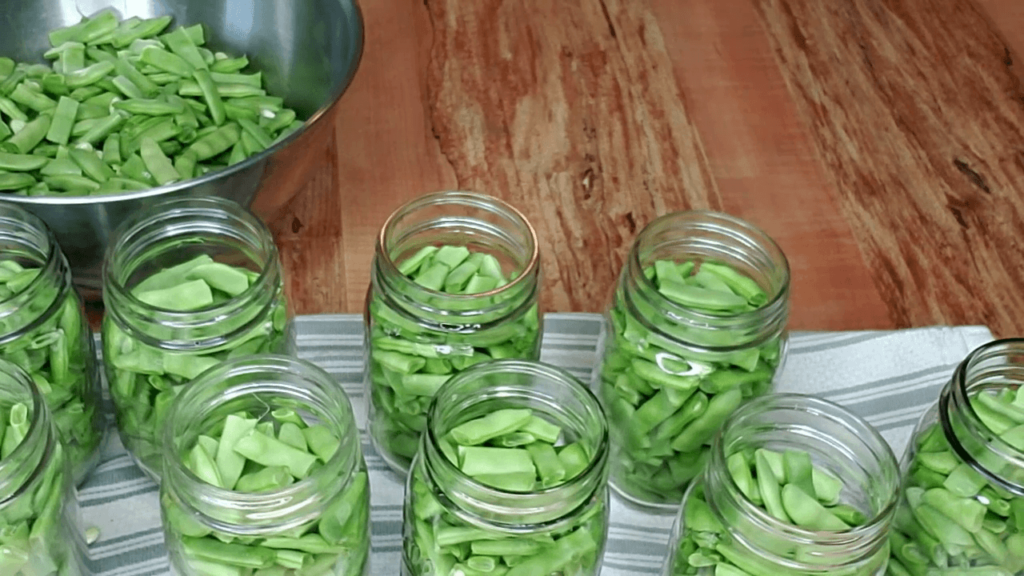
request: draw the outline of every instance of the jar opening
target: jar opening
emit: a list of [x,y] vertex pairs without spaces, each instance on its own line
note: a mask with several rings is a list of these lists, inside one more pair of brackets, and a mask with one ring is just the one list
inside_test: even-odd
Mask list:
[[[104,296],[108,313],[128,332],[133,333],[147,344],[166,349],[190,349],[213,346],[249,331],[270,312],[282,280],[277,248],[266,225],[249,211],[230,201],[219,198],[190,198],[164,202],[128,220],[115,235],[116,240],[109,245],[104,268]],[[186,310],[179,310],[148,304],[137,297],[135,290],[142,282],[165,270],[188,265],[198,260],[229,265],[249,277],[249,286],[235,296]]]
[[[360,465],[361,455],[358,432],[350,404],[340,388],[325,371],[306,362],[286,356],[266,354],[228,361],[202,374],[175,400],[162,431],[164,480],[182,502],[213,528],[239,534],[256,534],[300,526],[317,518],[322,511],[318,508],[331,494],[340,493],[350,484]],[[265,418],[277,410],[293,410],[309,425],[322,424],[340,440],[340,444],[331,457],[307,476],[283,488],[251,493],[224,489],[203,481],[184,465],[185,453],[198,443],[199,436],[215,430],[229,414],[247,413],[252,418]]]
[[[569,373],[543,363],[515,360],[500,360],[479,364],[455,376],[439,390],[430,406],[426,433],[421,437],[423,469],[444,494],[468,519],[513,531],[532,531],[541,526],[558,525],[589,504],[599,490],[605,489],[608,458],[608,432],[603,410],[590,390]],[[560,446],[577,441],[589,449],[591,462],[571,479],[550,487],[527,491],[504,490],[483,483],[465,473],[444,455],[442,440],[456,426],[498,410],[523,408],[561,428]]]
[[974,399],[981,395],[994,396],[1004,392],[1015,392],[1024,386],[1024,339],[1002,339],[985,344],[971,352],[956,369],[950,383],[939,398],[939,419],[948,442],[957,456],[992,483],[1024,498],[1024,452],[1002,439],[1000,435],[987,424],[980,414]]
[[[803,570],[820,571],[871,560],[885,545],[898,502],[899,472],[897,460],[888,444],[875,429],[858,417],[831,402],[798,394],[776,394],[753,400],[736,411],[726,422],[713,442],[711,462],[705,472],[706,496],[709,506],[728,521],[727,528],[737,540],[771,562]],[[763,448],[781,454],[788,450],[807,452],[813,466],[840,481],[839,502],[855,508],[865,516],[866,522],[850,530],[831,532],[810,530],[779,520],[746,497],[730,472],[727,458],[738,452],[751,452]],[[777,556],[773,551],[785,549],[794,542],[802,543],[806,552],[802,561]]]
[[[535,231],[523,214],[509,204],[487,195],[470,192],[439,192],[422,196],[396,210],[384,224],[377,240],[373,279],[396,304],[399,310],[411,310],[417,315],[432,317],[439,323],[487,322],[491,317],[508,316],[511,308],[520,307],[524,310],[538,288],[539,262],[539,246]],[[470,250],[494,257],[501,271],[510,271],[506,282],[488,290],[464,294],[453,294],[421,285],[401,271],[402,263],[427,246],[440,247],[445,245],[464,246]]]
[[[771,237],[750,223],[723,213],[696,210],[668,214],[654,220],[641,230],[628,257],[623,273],[627,288],[627,305],[646,328],[674,340],[686,340],[676,332],[689,330],[700,331],[729,330],[734,333],[736,343],[711,349],[720,350],[751,346],[777,336],[783,329],[788,318],[790,275],[788,259]],[[765,302],[756,308],[740,312],[709,312],[682,305],[661,294],[655,281],[644,272],[661,259],[678,263],[693,262],[695,272],[704,263],[723,264],[754,281],[766,294]],[[653,321],[654,317],[667,320],[669,327]]]

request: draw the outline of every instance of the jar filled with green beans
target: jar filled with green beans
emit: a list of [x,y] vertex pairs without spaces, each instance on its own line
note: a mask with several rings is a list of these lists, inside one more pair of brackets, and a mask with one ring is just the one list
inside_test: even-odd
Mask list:
[[369,428],[375,448],[392,469],[404,474],[417,450],[419,434],[425,429],[427,409],[434,394],[448,379],[475,364],[493,359],[539,359],[542,323],[537,304],[539,289],[539,249],[535,232],[523,215],[511,206],[491,196],[467,192],[441,192],[422,196],[399,209],[385,222],[377,242],[365,310],[367,360],[365,378],[369,398]]
[[267,354],[229,360],[203,374],[174,400],[162,433],[164,474],[160,499],[165,539],[174,572],[180,576],[238,576],[251,575],[308,576],[361,576],[369,573],[370,529],[370,489],[357,426],[351,405],[341,386],[327,373],[309,362],[286,356]]
[[159,480],[159,431],[173,399],[198,375],[224,361],[264,353],[294,353],[294,345],[278,252],[269,229],[254,214],[229,200],[211,197],[179,199],[160,203],[123,223],[108,247],[103,274],[104,319],[102,329],[104,367],[123,444],[139,466],[154,480]]
[[453,377],[437,393],[428,413],[426,431],[421,435],[420,448],[407,478],[404,517],[403,576],[456,576],[474,574],[501,574],[505,576],[595,576],[599,574],[607,534],[609,495],[607,484],[608,444],[607,423],[599,402],[586,386],[569,373],[543,363],[517,360],[497,360],[477,365]]
[[703,211],[671,212],[649,224],[640,232],[629,253],[609,307],[599,345],[601,360],[594,373],[594,382],[609,418],[612,444],[611,479],[612,487],[631,502],[649,507],[676,508],[686,488],[707,464],[711,439],[724,420],[745,401],[769,392],[785,357],[789,308],[789,269],[787,259],[776,243],[753,225],[726,214]]
[[689,487],[682,501],[663,576],[880,576],[886,573],[894,518],[899,497],[900,479],[898,461],[884,438],[869,423],[833,403],[806,395],[776,394],[752,400],[730,415],[712,443],[707,467]]
[[71,467],[43,393],[29,374],[11,362],[0,360],[0,574],[7,576],[79,576],[84,574],[82,541],[77,532],[78,511],[71,476]]
[[894,576],[949,574],[1024,576],[1024,339],[1009,339],[990,342],[969,353],[942,391],[938,402],[924,414],[914,433],[903,462],[904,474],[903,496],[896,520],[889,571]]
[[19,366],[29,374],[46,401],[71,463],[73,479],[76,485],[84,481],[97,463],[106,428],[102,410],[99,372],[95,356],[95,344],[80,297],[73,286],[69,265],[52,232],[40,219],[15,205],[3,204],[0,208],[0,357]]

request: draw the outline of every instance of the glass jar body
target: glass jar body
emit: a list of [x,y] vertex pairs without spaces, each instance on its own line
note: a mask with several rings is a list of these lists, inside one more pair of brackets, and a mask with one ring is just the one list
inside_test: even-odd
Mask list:
[[[664,570],[664,576],[731,574],[748,574],[752,576],[880,576],[886,572],[890,551],[889,540],[899,492],[899,464],[886,443],[868,424],[833,404],[802,395],[778,394],[751,401],[730,418],[715,441],[708,467],[692,482],[682,500]],[[761,460],[768,464],[763,470],[774,477],[772,490],[781,492],[781,505],[787,514],[800,513],[787,496],[793,485],[814,484],[800,489],[820,501],[829,515],[844,505],[857,512],[859,522],[838,530],[796,524],[788,515],[784,522],[774,515],[761,475]],[[799,470],[797,454],[806,455],[809,468]],[[851,513],[841,516],[851,523]],[[817,520],[804,516],[801,521]]]
[[937,402],[919,421],[903,459],[904,483],[900,509],[897,516],[891,565],[893,574],[942,573],[964,572],[1016,576],[1024,575],[1024,393],[1019,393],[1024,377],[1024,365],[1020,355],[1024,350],[1024,340],[1008,340],[992,342],[972,352],[958,368]]
[[[653,222],[640,233],[631,250],[607,311],[599,349],[600,359],[593,381],[609,417],[612,441],[611,485],[631,502],[647,506],[671,508],[677,507],[687,486],[700,472],[708,460],[708,445],[723,420],[743,402],[769,393],[786,357],[787,338],[789,266],[782,252],[768,236],[746,223],[726,215],[707,212],[672,213]],[[665,296],[655,281],[656,269],[678,277],[678,283],[705,295],[738,286],[737,295],[757,293],[757,306],[742,307],[737,311],[712,311],[682,304]]]
[[73,287],[68,263],[51,232],[40,219],[14,206],[0,207],[0,291],[4,295],[0,304],[0,358],[13,362],[30,374],[46,400],[63,443],[71,466],[74,485],[80,484],[97,464],[106,429],[101,407],[100,381],[95,353],[95,345],[80,297]]
[[[75,498],[70,463],[41,395],[26,372],[5,361],[0,366],[0,411],[4,416],[5,440],[0,451],[4,457],[0,462],[0,545],[0,573],[13,576],[61,575],[78,576],[86,574],[82,559],[82,544],[77,530],[78,510]],[[14,418],[10,416],[18,405],[28,407],[27,418]],[[22,438],[20,444],[11,440],[17,436]]]
[[102,325],[104,369],[109,384],[121,440],[133,459],[153,480],[160,481],[159,433],[173,399],[198,375],[224,361],[265,353],[294,353],[294,339],[278,253],[269,230],[253,214],[226,200],[206,198],[167,202],[129,221],[120,229],[109,250],[104,273],[104,301],[106,312]]
[[[610,492],[607,485],[607,427],[598,402],[583,385],[565,372],[540,363],[504,360],[481,364],[457,376],[440,390],[430,412],[427,431],[421,436],[421,445],[407,479],[404,511],[403,574],[407,576],[451,576],[480,573],[528,574],[538,576],[595,576],[600,573],[608,526]],[[451,451],[445,448],[449,432],[458,426],[503,411],[527,410],[561,430],[555,445],[584,447],[590,462],[561,484],[512,490],[494,488],[461,471]],[[507,462],[498,454],[493,463],[503,469]]]
[[[327,373],[304,361],[277,355],[258,355],[226,362],[196,380],[196,387],[184,393],[171,410],[176,422],[166,424],[163,434],[165,476],[161,485],[161,510],[165,539],[174,573],[184,576],[245,573],[251,569],[310,576],[363,576],[369,573],[370,537],[370,489],[367,469],[361,452],[358,428],[345,394]],[[256,491],[237,491],[247,477],[258,478],[259,474],[245,471],[255,461],[246,461],[235,487],[214,486],[194,475],[187,462],[192,449],[208,450],[203,442],[219,433],[217,442],[228,442],[230,425],[224,417],[252,418],[250,429],[271,436],[288,443],[286,425],[310,438],[305,450],[321,459],[310,475],[273,488]],[[336,448],[325,455],[312,438],[329,434]],[[226,461],[218,450],[215,465],[223,471]]]
[[[425,196],[397,210],[383,227],[374,258],[365,309],[366,372],[365,377],[369,400],[369,431],[376,450],[392,469],[405,474],[417,449],[419,436],[425,427],[426,413],[434,393],[447,379],[482,361],[507,358],[534,360],[539,359],[542,327],[538,304],[539,260],[535,234],[526,219],[512,207],[488,196],[462,192],[444,192]],[[429,268],[448,270],[444,284],[414,277]],[[455,246],[462,254],[439,264],[431,260],[438,252],[423,256],[432,250],[450,250]],[[448,281],[456,275],[462,280],[455,283],[468,289],[475,284],[484,292],[456,290]]]

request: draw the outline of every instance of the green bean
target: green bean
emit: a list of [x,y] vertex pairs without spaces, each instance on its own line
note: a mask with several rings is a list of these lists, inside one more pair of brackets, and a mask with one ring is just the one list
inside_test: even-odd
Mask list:
[[[280,296],[269,314],[252,329],[246,338],[236,340],[230,345],[189,353],[157,348],[132,337],[107,318],[102,325],[105,367],[120,431],[127,449],[151,471],[159,470],[159,419],[156,414],[161,395],[168,391],[175,395],[201,372],[242,353],[282,352],[286,344],[286,304]],[[132,295],[142,303],[165,310],[190,311],[239,297],[251,287],[257,276],[246,270],[215,262],[210,256],[203,255],[151,274],[131,288]],[[223,481],[227,483],[241,476],[240,461],[229,454],[217,454],[214,460]],[[229,420],[230,427],[221,433],[235,441],[251,428]]]
[[[440,330],[426,327],[386,304],[383,298],[373,297],[368,305],[373,324],[370,329],[368,375],[373,417],[370,426],[373,440],[389,461],[403,468],[411,461],[423,423],[429,399],[447,378],[479,362],[499,357],[535,359],[539,351],[539,320],[536,306],[531,306],[513,318],[476,331]],[[496,257],[461,246],[424,247],[398,264],[399,272],[417,284],[441,293],[436,297],[441,301],[448,295],[472,294],[472,278],[497,276],[490,290],[507,281]],[[239,120],[242,130],[251,135],[258,130],[271,134],[266,128]],[[469,280],[465,278],[449,281],[450,276],[466,266],[473,270]]]
[[[168,529],[182,544],[182,561],[192,568],[214,573],[234,569],[297,569],[310,566],[310,555],[319,555],[324,573],[351,576],[361,575],[369,555],[369,488],[365,466],[360,464],[347,486],[323,505],[323,512],[299,529],[264,531],[253,537],[241,538],[226,531],[206,527],[190,518],[176,501],[166,497],[161,499],[161,506]],[[338,445],[341,440],[322,424],[307,424],[296,412],[275,410],[268,414],[237,413],[228,415],[219,423],[208,423],[208,434],[198,436],[195,445],[182,446],[181,458],[184,464],[201,480],[225,489],[242,493],[268,492],[287,487],[303,479],[323,464],[313,452],[287,444],[284,439],[293,431],[315,430],[324,443]]]
[[158,184],[163,185],[177,181],[181,178],[175,169],[170,159],[166,157],[157,144],[152,138],[142,138],[141,143],[141,156],[149,172],[151,173]]
[[48,160],[44,157],[30,155],[18,154],[0,153],[0,170],[19,172],[26,172],[36,170],[48,163]]
[[[596,568],[601,546],[596,538],[603,534],[605,518],[600,500],[588,503],[589,510],[572,523],[530,534],[498,531],[469,524],[451,510],[446,510],[424,479],[424,468],[422,464],[413,468],[410,479],[410,493],[405,512],[407,531],[405,561],[414,576],[450,574],[459,569],[466,574],[487,573],[547,576],[551,574],[592,574]],[[575,478],[591,464],[590,449],[584,442],[571,442],[558,446],[556,442],[572,440],[564,437],[561,428],[528,409],[503,409],[459,423],[446,434],[444,441],[457,445],[458,456],[450,460],[464,473],[480,483],[502,491],[529,492],[557,487]],[[511,433],[524,433],[528,428],[537,431],[548,440],[536,440],[522,448],[500,447],[500,438]]]
[[[683,454],[690,455],[704,451],[720,425],[743,401],[769,391],[780,361],[781,341],[776,337],[758,346],[742,346],[742,335],[724,331],[684,332],[667,320],[657,322],[653,331],[644,326],[627,307],[620,290],[609,314],[609,330],[597,375],[599,394],[610,417],[612,445],[611,479],[615,486],[632,498],[655,504],[675,504],[681,499],[689,480],[674,484],[668,481],[673,476],[670,464]],[[750,312],[767,303],[767,296],[753,279],[721,263],[659,260],[644,269],[652,289],[672,303],[706,314],[724,316]],[[665,403],[668,390],[688,392],[683,402]],[[677,477],[684,478],[677,462]],[[715,349],[732,349],[722,353]]]
[[68,97],[61,96],[59,100],[52,120],[46,136],[46,139],[52,142],[63,145],[67,144],[71,134],[71,129],[74,123],[79,106],[79,102]]
[[[1024,498],[1006,491],[981,473],[977,463],[964,462],[951,447],[940,424],[932,423],[913,439],[903,494],[895,528],[900,537],[923,551],[923,559],[900,561],[905,568],[915,574],[1001,574],[1016,575],[1024,572]],[[1024,417],[1020,402],[1022,393],[1009,388],[998,391],[971,391],[969,398],[975,412],[994,434],[1013,442],[1018,429],[1017,421]]]

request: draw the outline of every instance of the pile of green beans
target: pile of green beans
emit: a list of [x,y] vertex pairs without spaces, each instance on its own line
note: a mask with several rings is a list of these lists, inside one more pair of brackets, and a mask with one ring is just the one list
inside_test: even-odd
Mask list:
[[[935,423],[915,438],[914,452],[905,479],[904,497],[897,516],[891,542],[892,555],[888,573],[894,576],[929,576],[933,574],[967,574],[985,576],[1012,576],[1024,574],[1024,497],[989,481],[953,451],[940,424]],[[998,393],[982,392],[971,395],[971,405],[984,424],[1006,444],[1016,450],[1024,452],[1024,389],[1005,388]],[[1007,477],[1024,486],[1024,471],[1018,469]],[[998,475],[1004,470],[991,470]]]
[[[814,465],[809,454],[798,450],[775,451],[762,449],[735,452],[726,460],[730,475],[744,497],[778,521],[815,532],[841,532],[863,525],[868,520],[864,513],[848,504],[842,503],[843,483],[830,473]],[[713,568],[716,575],[735,576],[773,576],[803,573],[793,572],[758,556],[736,543],[711,509],[705,497],[704,483],[695,485],[684,503],[679,548],[675,551],[672,575],[677,576],[701,574]],[[785,558],[797,561],[803,560],[801,547],[795,545],[791,550],[775,551]],[[878,567],[863,571],[862,576],[873,575]],[[841,573],[852,575],[858,573],[852,569]]]
[[[161,501],[169,541],[179,544],[182,557],[194,574],[215,574],[219,576],[323,576],[357,576],[362,575],[369,556],[369,489],[366,468],[361,466],[354,474],[348,487],[324,505],[324,513],[313,521],[279,534],[260,532],[258,536],[242,537],[206,526],[184,512],[180,505],[165,493]],[[221,420],[191,446],[184,447],[180,456],[184,464],[197,478],[212,486],[243,493],[263,493],[285,488],[316,473],[338,451],[341,440],[322,424],[308,424],[295,410],[278,409],[267,415],[243,413],[232,414]]]
[[[644,327],[625,306],[620,291],[610,312],[611,327],[600,372],[600,394],[610,419],[613,453],[611,472],[613,484],[628,495],[650,503],[678,504],[689,482],[703,469],[708,457],[708,445],[721,424],[745,400],[768,393],[781,358],[781,340],[776,338],[758,347],[741,347],[730,353],[713,353],[682,346]],[[644,271],[662,296],[680,305],[714,315],[742,314],[765,305],[768,296],[754,280],[723,264],[659,261]],[[733,345],[736,337],[723,330],[716,333],[692,330],[678,336],[695,347],[719,348]],[[665,319],[659,327],[669,334],[679,334]]]
[[[418,447],[418,439],[425,426],[427,409],[435,393],[450,377],[475,364],[493,359],[536,359],[539,355],[540,336],[538,311],[535,304],[519,317],[499,323],[491,328],[474,331],[461,330],[443,331],[429,329],[389,306],[380,298],[374,297],[368,307],[373,322],[369,342],[370,391],[374,413],[371,431],[378,448],[407,467]],[[508,282],[496,257],[489,254],[471,251],[466,246],[426,246],[399,265],[399,271],[424,288],[451,295],[484,293],[499,288]]]
[[[405,560],[413,576],[499,575],[508,576],[595,575],[605,533],[603,504],[595,503],[571,525],[530,534],[505,533],[471,525],[445,507],[424,480],[422,466],[415,466],[410,479],[411,489],[406,517]],[[520,493],[552,488],[569,482],[590,466],[593,451],[582,442],[565,442],[561,428],[527,409],[503,409],[463,423],[453,429],[440,440],[442,451],[450,462],[478,482],[504,491]]]
[[[78,478],[84,474],[103,437],[102,423],[97,412],[99,399],[92,355],[93,351],[90,333],[76,293],[70,292],[60,305],[59,310],[33,329],[5,344],[0,344],[0,357],[17,365],[30,375],[46,401],[64,443],[74,476]],[[22,292],[40,273],[39,267],[26,267],[13,260],[1,260],[0,265],[0,300],[5,300]],[[41,315],[54,305],[53,299],[44,298],[28,305]]]
[[[159,435],[172,401],[190,381],[206,370],[232,358],[279,351],[285,345],[287,314],[283,296],[269,319],[242,338],[235,338],[216,348],[199,352],[172,352],[147,345],[123,331],[108,315],[102,325],[104,362],[119,429],[127,449],[151,471],[159,471]],[[205,308],[241,295],[258,279],[260,273],[215,262],[210,256],[202,255],[178,265],[154,273],[132,288],[132,294],[143,303],[166,310],[183,312]]]
[[[65,455],[60,442],[54,444],[53,454],[38,480],[30,481],[27,491],[15,495],[0,507],[0,574],[12,576],[72,576],[80,573],[65,523],[65,499],[68,495]],[[32,411],[26,404],[17,403],[0,409],[0,462],[7,459],[24,441],[29,432]]]
[[52,65],[16,63],[8,58],[0,58],[0,190],[25,195],[71,195],[108,194],[145,189],[193,178],[230,166],[260,152],[303,125],[293,110],[284,107],[281,98],[266,95],[261,72],[243,74],[249,63],[245,56],[235,57],[208,49],[202,25],[169,29],[171,16],[148,19],[130,18],[119,22],[112,11],[104,11],[75,25],[48,33],[52,48],[43,55]]

